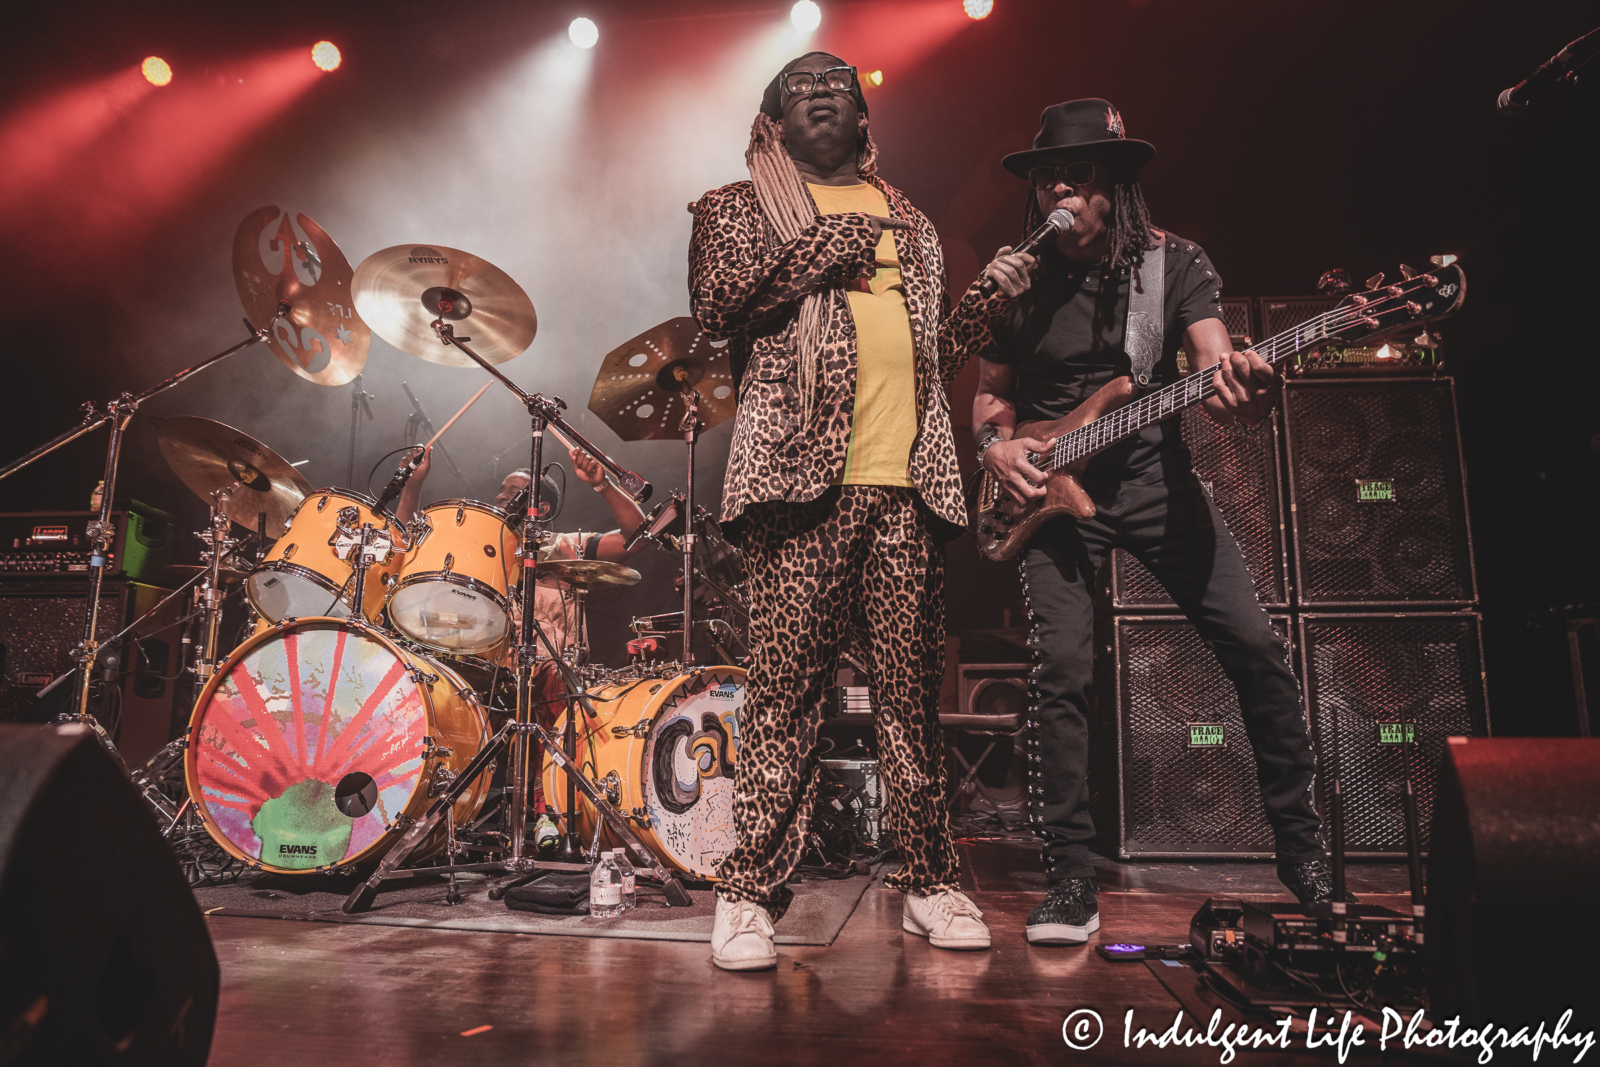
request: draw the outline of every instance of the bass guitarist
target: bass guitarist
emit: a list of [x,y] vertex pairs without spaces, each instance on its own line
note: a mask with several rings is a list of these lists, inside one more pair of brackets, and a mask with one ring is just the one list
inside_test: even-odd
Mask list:
[[[1027,939],[1038,944],[1082,944],[1098,927],[1097,886],[1088,845],[1094,837],[1086,787],[1088,690],[1092,675],[1093,587],[1097,571],[1113,547],[1128,549],[1160,580],[1215,654],[1237,691],[1276,848],[1279,879],[1304,903],[1330,899],[1332,880],[1312,799],[1315,760],[1283,641],[1258,603],[1240,550],[1194,472],[1176,414],[1093,456],[1079,478],[1096,513],[1088,518],[1060,515],[1041,526],[1022,551],[1022,576],[1033,626],[1029,758],[1030,823],[1043,842],[1048,897],[1027,917]],[[1233,352],[1220,312],[1221,279],[1199,245],[1153,227],[1137,178],[1138,169],[1155,154],[1151,144],[1126,138],[1119,112],[1104,99],[1082,99],[1047,107],[1032,149],[1005,156],[1006,169],[1031,182],[1023,233],[1032,233],[1052,212],[1065,208],[1076,221],[1020,273],[994,278],[1012,300],[984,350],[972,419],[982,467],[1019,503],[1043,500],[1046,474],[1029,461],[1054,443],[1028,426],[1060,419],[1114,378],[1144,376],[1139,392],[1176,380],[1180,346],[1196,369],[1215,366],[1215,395],[1204,402],[1210,417],[1247,434],[1264,424],[1280,391],[1277,373],[1254,352]]]

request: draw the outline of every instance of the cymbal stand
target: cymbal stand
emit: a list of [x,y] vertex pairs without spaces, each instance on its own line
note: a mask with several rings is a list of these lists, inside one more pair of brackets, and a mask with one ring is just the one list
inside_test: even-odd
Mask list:
[[231,495],[232,487],[226,487],[213,494],[210,529],[202,538],[208,541],[209,566],[202,574],[205,580],[200,589],[201,607],[203,612],[202,641],[194,662],[194,671],[199,684],[202,688],[213,674],[219,659],[219,637],[222,618],[222,599],[220,573],[222,559],[239,543],[228,537],[230,521],[225,512],[226,503]]
[[93,402],[85,403],[83,421],[0,470],[0,481],[103,424],[110,425],[99,515],[89,523],[86,532],[91,545],[83,638],[72,654],[79,668],[75,685],[74,712],[58,717],[58,722],[76,722],[88,726],[89,675],[100,645],[96,638],[101,591],[114,529],[111,518],[123,433],[140,405],[145,401],[235,353],[268,339],[278,320],[287,316],[292,307],[285,301],[278,304],[274,318],[260,330],[244,319],[251,337],[164,380],[138,394],[125,392],[106,404],[104,412],[97,415]]
[[[512,885],[531,880],[542,869],[583,870],[583,865],[542,861],[526,856],[529,737],[536,737],[576,791],[581,791],[624,844],[661,883],[669,906],[687,906],[691,901],[681,883],[641,841],[625,817],[609,801],[600,787],[585,777],[576,761],[575,734],[572,749],[561,745],[535,720],[533,681],[539,643],[555,651],[535,612],[538,557],[548,535],[541,513],[542,447],[546,424],[558,424],[565,435],[587,444],[560,416],[564,401],[524,391],[465,344],[470,338],[456,338],[451,324],[439,318],[431,324],[443,344],[458,348],[513,393],[526,406],[531,424],[530,495],[523,519],[520,640],[516,652],[517,690],[516,714],[416,822],[410,824],[373,874],[352,892],[341,907],[347,913],[365,911],[371,904],[382,881],[412,874],[396,870],[445,816],[445,812],[476,778],[486,773],[509,740],[512,761],[508,853],[499,863],[452,866],[449,870],[497,870],[515,875]],[[599,718],[574,669],[559,656],[551,657],[567,691],[569,724],[580,708],[591,721]],[[626,492],[648,491],[648,484],[594,450],[590,453],[622,481]],[[576,804],[567,810],[567,835],[575,836]],[[628,489],[628,476],[637,482],[635,489]],[[431,868],[427,873],[445,873],[443,868]]]
[[696,528],[697,520],[694,493],[695,451],[701,425],[698,416],[698,392],[688,385],[686,372],[679,366],[677,373],[684,386],[683,395],[685,411],[679,427],[684,436],[687,452],[684,529],[682,541],[683,561],[683,646],[682,662],[686,670],[694,664],[692,611],[694,602]]

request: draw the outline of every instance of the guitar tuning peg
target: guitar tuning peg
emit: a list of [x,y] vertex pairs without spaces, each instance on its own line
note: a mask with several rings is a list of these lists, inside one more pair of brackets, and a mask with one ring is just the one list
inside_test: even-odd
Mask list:
[[1457,256],[1450,254],[1430,256],[1430,262],[1434,265],[1440,267],[1445,267],[1450,265],[1457,261]]
[[1416,277],[1418,273],[1415,269],[1402,262],[1399,266],[1399,270],[1404,280],[1410,280]]
[[1380,272],[1365,280],[1365,287],[1369,289],[1375,289],[1383,283],[1385,277],[1384,273]]

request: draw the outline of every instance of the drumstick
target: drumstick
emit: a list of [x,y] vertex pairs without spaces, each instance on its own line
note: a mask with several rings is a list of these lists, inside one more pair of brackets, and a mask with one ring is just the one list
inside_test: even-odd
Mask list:
[[463,406],[424,446],[425,450],[430,449],[459,418],[489,389],[493,382],[487,383],[472,397]]

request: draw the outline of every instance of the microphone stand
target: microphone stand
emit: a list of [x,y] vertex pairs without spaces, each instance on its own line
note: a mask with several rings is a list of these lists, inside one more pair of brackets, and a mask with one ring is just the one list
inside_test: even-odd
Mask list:
[[[347,915],[367,910],[385,879],[413,876],[397,869],[449,813],[456,800],[509,744],[511,751],[511,788],[507,854],[497,863],[426,868],[428,873],[495,870],[517,875],[511,882],[490,893],[497,900],[508,889],[531,880],[542,870],[584,870],[584,864],[535,860],[525,855],[530,735],[539,739],[552,760],[568,775],[569,795],[580,790],[619,839],[661,883],[669,906],[687,906],[692,902],[682,884],[642,842],[627,821],[596,784],[585,776],[577,764],[574,721],[580,708],[592,723],[599,716],[571,665],[558,655],[551,658],[567,689],[569,746],[564,747],[535,719],[533,681],[539,641],[552,648],[534,613],[539,553],[547,538],[546,520],[541,517],[541,477],[543,439],[547,425],[586,445],[584,439],[561,417],[564,401],[526,392],[466,345],[470,338],[456,338],[451,324],[440,318],[430,323],[442,343],[459,349],[513,393],[528,411],[532,433],[529,500],[522,518],[521,626],[516,654],[516,714],[418,820],[409,826],[372,875],[352,892],[341,907]],[[563,855],[582,850],[576,835],[576,804],[568,802]],[[650,485],[637,475],[623,470],[596,449],[590,453],[606,468],[624,477],[631,476],[647,494]]]
[[268,339],[277,322],[287,316],[292,307],[286,301],[280,302],[272,319],[262,328],[255,328],[246,317],[244,323],[251,337],[164,380],[138,394],[125,392],[105,405],[105,411],[97,416],[93,402],[85,402],[83,421],[0,470],[0,481],[103,424],[110,424],[102,497],[98,516],[88,524],[86,535],[91,545],[83,638],[71,654],[79,669],[75,680],[74,713],[59,716],[57,722],[75,722],[88,726],[89,668],[94,662],[100,646],[96,638],[100,598],[111,544],[115,536],[111,515],[124,432],[142,403],[235,353]]
[[[410,390],[407,382],[403,381],[402,388],[413,406],[413,412],[408,418],[408,443],[415,445],[419,436],[433,437],[436,431],[420,402]],[[467,489],[467,482],[459,467],[441,442],[437,448],[450,470],[460,483],[464,491]]]
[[356,485],[355,478],[356,459],[360,417],[363,411],[369,421],[374,418],[369,401],[376,397],[364,391],[363,375],[357,374],[352,383],[354,387],[351,404],[351,427],[346,486],[353,489]]

